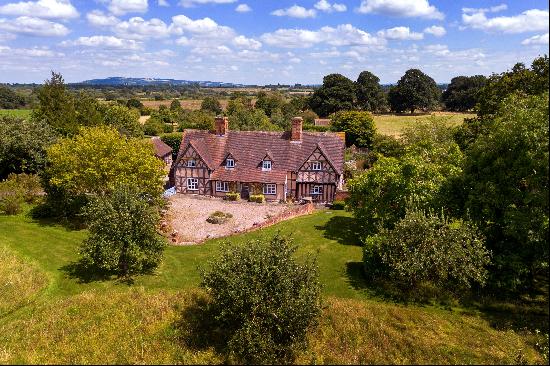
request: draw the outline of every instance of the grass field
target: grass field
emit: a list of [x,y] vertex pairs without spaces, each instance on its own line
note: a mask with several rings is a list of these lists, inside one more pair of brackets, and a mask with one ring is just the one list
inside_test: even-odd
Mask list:
[[13,110],[7,109],[0,109],[0,116],[6,115],[10,116],[14,116],[24,118],[29,117],[32,111],[29,109],[11,109]]
[[412,125],[418,121],[423,121],[435,117],[443,119],[451,126],[455,126],[463,123],[464,119],[475,117],[475,114],[471,113],[436,112],[420,115],[398,114],[391,114],[375,115],[374,118],[375,124],[378,132],[386,135],[399,136],[403,130],[403,129]]
[[[162,264],[155,274],[137,277],[132,285],[111,279],[98,278],[82,272],[76,264],[78,246],[87,234],[85,230],[74,231],[53,223],[35,221],[22,214],[14,217],[0,216],[0,263],[9,263],[0,267],[0,363],[219,363],[225,361],[214,342],[204,342],[205,334],[197,334],[193,325],[197,322],[196,310],[205,294],[197,288],[199,281],[197,266],[202,265],[218,251],[221,240],[213,240],[197,246],[168,247]],[[361,261],[362,251],[351,231],[354,226],[353,217],[342,211],[323,210],[311,215],[290,220],[266,229],[229,238],[234,242],[272,235],[277,232],[293,236],[299,247],[298,256],[317,255],[325,305],[320,325],[310,333],[310,347],[297,361],[301,363],[515,363],[522,361],[538,363],[543,361],[533,346],[536,340],[533,335],[510,326],[496,327],[491,315],[474,308],[405,305],[382,300],[371,293],[362,275]],[[193,341],[197,337],[204,341]]]

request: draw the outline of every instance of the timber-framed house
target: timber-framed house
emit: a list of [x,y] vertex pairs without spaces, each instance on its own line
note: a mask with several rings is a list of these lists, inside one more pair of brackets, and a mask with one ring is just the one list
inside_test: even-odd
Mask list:
[[336,191],[343,186],[344,139],[342,135],[335,133],[302,131],[302,118],[298,117],[293,118],[291,131],[283,132],[261,131],[230,131],[227,117],[216,117],[214,131],[188,130],[184,131],[178,155],[172,166],[171,181],[175,186],[178,193],[217,196],[221,197],[230,192],[237,192],[245,199],[251,194],[263,194],[267,200],[300,200],[309,196],[315,202],[333,202]]

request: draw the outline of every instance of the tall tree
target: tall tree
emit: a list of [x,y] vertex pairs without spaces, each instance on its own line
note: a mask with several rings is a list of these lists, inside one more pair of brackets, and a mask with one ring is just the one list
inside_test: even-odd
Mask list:
[[205,97],[202,102],[201,105],[201,110],[206,112],[210,112],[216,115],[218,115],[222,113],[222,108],[220,103],[218,99],[214,97]]
[[372,147],[373,140],[376,133],[376,129],[372,115],[368,112],[362,111],[340,111],[333,115],[331,126],[331,130],[336,131],[341,131],[345,132],[346,144],[348,146],[354,145],[358,147]]
[[482,75],[469,76],[462,76],[454,77],[449,85],[442,95],[442,100],[447,110],[454,111],[465,111],[472,110],[475,106],[477,104],[480,91],[487,82],[487,78]]
[[0,85],[0,109],[16,109],[22,107],[26,104],[26,99],[22,96],[17,93],[13,90],[6,86]]
[[323,85],[314,92],[309,101],[311,109],[321,117],[325,117],[335,112],[342,110],[352,110],[355,105],[355,86],[353,81],[340,74],[331,74],[323,77]]
[[361,109],[372,112],[381,110],[386,107],[386,97],[379,83],[380,79],[369,71],[364,71],[360,73],[355,85],[356,85],[356,90],[357,104]]
[[412,113],[417,109],[430,110],[437,106],[440,96],[440,91],[433,79],[418,69],[408,69],[398,82],[396,86],[392,87],[389,94],[389,100],[392,111],[401,112],[408,110]]
[[43,86],[39,87],[37,91],[37,95],[39,102],[37,106],[33,111],[32,117],[36,120],[42,120],[49,124],[59,133],[63,135],[74,135],[78,130],[79,126],[77,120],[74,97],[66,88],[62,75],[52,71],[52,76],[50,80],[46,80]]

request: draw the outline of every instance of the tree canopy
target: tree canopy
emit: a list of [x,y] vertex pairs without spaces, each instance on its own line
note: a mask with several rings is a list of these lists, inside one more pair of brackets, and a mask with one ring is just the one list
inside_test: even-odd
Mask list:
[[430,110],[436,107],[440,96],[440,91],[433,79],[418,69],[409,69],[400,79],[397,84],[390,89],[388,96],[389,102],[392,110],[396,112],[402,112],[408,110],[412,113],[417,109]]
[[350,110],[354,109],[355,103],[355,86],[353,81],[340,74],[331,74],[324,77],[322,86],[316,90],[311,97],[309,103],[311,109],[321,117],[326,117],[333,113],[342,110]]
[[214,113],[212,114],[218,115],[222,113],[222,108],[220,103],[218,99],[214,97],[210,97],[208,96],[203,99],[200,110],[207,112]]
[[364,71],[360,73],[356,82],[356,95],[358,107],[364,110],[374,112],[382,110],[386,107],[386,97],[379,83],[380,79],[375,75],[368,71]]
[[487,78],[482,75],[469,76],[460,76],[452,78],[450,83],[442,95],[442,100],[445,105],[445,108],[450,111],[468,111],[474,109],[478,101],[480,91],[487,82]]
[[0,85],[0,109],[16,109],[25,106],[27,102],[25,97],[19,94],[10,88],[4,85]]
[[345,132],[346,142],[346,146],[354,145],[357,147],[372,147],[372,143],[376,132],[376,129],[372,115],[368,112],[362,111],[342,111],[335,113],[332,117],[332,121],[330,127],[332,131],[341,131]]

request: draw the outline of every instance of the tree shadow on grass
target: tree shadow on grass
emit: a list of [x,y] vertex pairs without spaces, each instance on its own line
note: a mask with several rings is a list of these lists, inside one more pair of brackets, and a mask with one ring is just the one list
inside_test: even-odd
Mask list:
[[357,221],[354,217],[336,216],[332,216],[325,225],[318,225],[314,227],[318,230],[323,230],[323,236],[328,239],[338,241],[338,243],[345,245],[353,245],[360,246],[362,245],[357,231],[358,227]]
[[76,261],[65,265],[59,268],[59,270],[65,273],[69,279],[76,279],[79,284],[84,284],[94,282],[107,281],[116,278],[115,273],[110,272],[106,272],[94,267],[87,265],[81,261]]
[[367,279],[364,272],[364,266],[362,262],[346,262],[346,274],[348,278],[348,282],[354,289],[359,290],[363,290],[370,289],[367,283]]
[[27,215],[30,218],[41,226],[61,226],[66,229],[72,231],[76,231],[81,230],[85,228],[85,224],[83,220],[79,216],[71,217],[66,217],[58,216],[54,215],[49,207],[44,203],[40,203],[31,208]]

